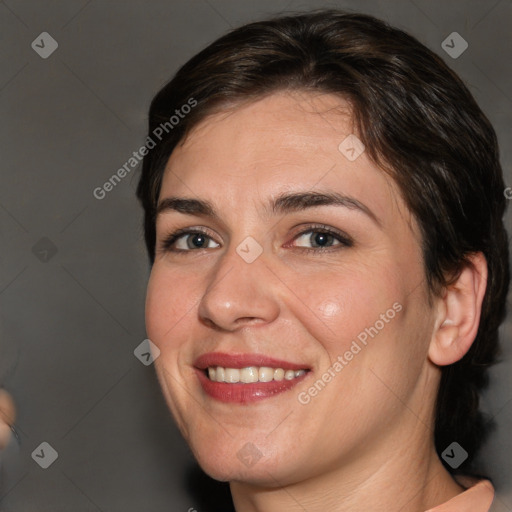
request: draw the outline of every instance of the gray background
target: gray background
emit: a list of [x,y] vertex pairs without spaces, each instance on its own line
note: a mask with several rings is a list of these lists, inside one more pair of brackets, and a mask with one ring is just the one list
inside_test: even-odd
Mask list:
[[[295,11],[310,7],[335,6],[373,14],[409,32],[440,55],[461,75],[498,132],[506,181],[512,185],[510,132],[512,99],[511,41],[512,1],[429,1],[425,0],[309,2],[282,0],[240,1],[234,0],[141,1],[111,0],[5,0],[0,2],[0,173],[0,384],[13,394],[18,407],[17,429],[21,443],[12,442],[2,457],[0,511],[101,511],[106,512],[216,510],[202,501],[212,501],[218,487],[200,475],[173,424],[158,387],[152,366],[145,367],[132,353],[144,338],[144,295],[149,269],[143,244],[140,209],[134,195],[138,174],[134,170],[102,200],[94,199],[92,191],[110,178],[144,142],[147,111],[152,96],[182,63],[229,28],[285,9]],[[512,510],[512,439],[511,333],[510,320],[503,327],[504,361],[492,369],[492,384],[484,400],[484,408],[495,418],[499,426],[481,456],[498,489],[498,510]],[[461,34],[470,46],[458,59],[450,58],[439,45],[453,30]],[[44,440],[58,452],[58,459],[45,471],[30,456]],[[45,30],[60,46],[48,59],[42,59],[30,45]],[[512,212],[506,213],[509,230]]]

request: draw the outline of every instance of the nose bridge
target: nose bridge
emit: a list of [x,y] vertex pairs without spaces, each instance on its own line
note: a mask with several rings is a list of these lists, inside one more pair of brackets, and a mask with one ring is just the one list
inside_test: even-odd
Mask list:
[[278,309],[276,298],[272,295],[271,275],[264,261],[263,247],[253,237],[247,237],[236,245],[230,247],[220,259],[206,287],[200,302],[199,311],[200,317],[211,322],[224,329],[229,330],[234,329],[240,324],[240,320],[251,321],[259,320],[270,321],[277,315]]

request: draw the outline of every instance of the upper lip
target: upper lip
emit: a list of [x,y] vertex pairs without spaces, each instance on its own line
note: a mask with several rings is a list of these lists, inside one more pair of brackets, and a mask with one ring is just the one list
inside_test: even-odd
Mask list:
[[281,368],[287,370],[311,369],[303,363],[294,363],[269,357],[261,354],[235,353],[230,354],[219,352],[213,352],[201,355],[196,360],[194,365],[199,369],[204,370],[210,367],[221,366],[219,367],[240,369],[248,367],[264,367]]

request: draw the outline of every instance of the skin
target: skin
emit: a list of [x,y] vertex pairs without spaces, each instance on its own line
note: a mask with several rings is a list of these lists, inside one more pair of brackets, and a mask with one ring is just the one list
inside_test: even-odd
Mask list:
[[[394,182],[363,153],[351,162],[337,148],[353,130],[348,104],[335,95],[283,92],[204,119],[172,153],[166,168],[159,200],[171,195],[211,200],[221,220],[164,210],[157,218],[157,254],[148,285],[146,308],[147,334],[161,352],[154,365],[166,400],[182,433],[202,468],[217,480],[229,481],[236,509],[240,512],[266,511],[361,511],[376,510],[421,512],[447,501],[463,490],[443,468],[435,452],[433,438],[433,409],[440,378],[440,366],[460,359],[469,348],[476,334],[486,279],[486,260],[478,253],[456,283],[428,307],[418,224],[409,212]],[[260,402],[242,405],[221,403],[205,395],[192,366],[199,355],[215,351],[263,354],[312,367],[311,373],[291,390]],[[315,190],[336,192],[356,199],[371,209],[378,221],[354,208],[323,206],[272,217],[261,206],[280,192]],[[371,326],[396,302],[403,307],[306,406],[297,401],[298,394],[309,389],[367,326]],[[191,248],[194,235],[184,236],[174,245],[190,252],[176,253],[162,250],[162,241],[176,228],[206,228],[208,237],[202,248]],[[354,242],[350,248],[331,238],[326,249],[318,248],[316,232],[302,235],[315,222],[348,234]],[[260,244],[264,252],[250,265],[240,257],[235,248],[249,235]],[[253,443],[262,458],[248,468],[236,455],[246,443]],[[300,252],[305,247],[317,252]]]
[[13,425],[16,417],[16,408],[12,396],[6,391],[0,388],[0,450],[3,450],[7,445],[12,435],[10,425]]

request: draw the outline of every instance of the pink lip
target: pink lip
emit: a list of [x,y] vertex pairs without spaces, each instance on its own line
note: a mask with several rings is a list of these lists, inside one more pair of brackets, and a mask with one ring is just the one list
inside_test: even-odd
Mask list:
[[228,354],[219,352],[204,354],[195,361],[196,373],[203,390],[210,397],[223,402],[245,404],[272,397],[289,390],[309,375],[309,370],[305,375],[289,380],[248,383],[238,383],[234,384],[211,381],[206,374],[205,370],[209,367],[219,366],[239,369],[251,366],[281,368],[285,370],[298,370],[303,369],[310,370],[309,366],[299,363],[293,363],[257,354]]
[[204,370],[209,367],[213,367],[218,366],[239,369],[254,366],[260,367],[264,366],[266,367],[281,368],[285,370],[290,370],[311,369],[302,363],[294,363],[269,357],[259,354],[230,354],[218,352],[215,352],[202,355],[195,360],[195,367]]
[[240,383],[232,384],[228,383],[211,381],[206,375],[204,371],[196,368],[196,372],[200,383],[205,393],[212,398],[224,402],[245,404],[271,397],[291,389],[299,382],[308,376],[309,371],[305,375],[289,380],[248,383],[249,384]]

